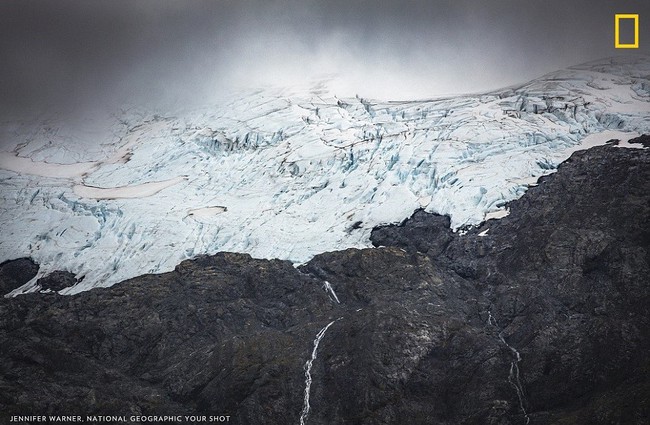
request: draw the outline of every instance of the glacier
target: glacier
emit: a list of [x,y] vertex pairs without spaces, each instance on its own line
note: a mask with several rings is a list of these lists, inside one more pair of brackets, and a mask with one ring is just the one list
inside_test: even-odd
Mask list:
[[28,256],[41,265],[37,277],[6,296],[38,291],[37,279],[55,270],[71,271],[79,280],[76,285],[59,292],[66,295],[113,284],[146,273],[170,272],[182,260],[220,251],[244,252],[258,258],[279,258],[302,264],[321,252],[371,246],[369,234],[376,225],[401,222],[418,209],[449,215],[455,231],[506,215],[505,203],[521,196],[541,176],[551,173],[573,152],[617,138],[624,141],[650,131],[650,57],[640,56],[601,60],[554,72],[524,84],[487,93],[411,101],[382,101],[332,93],[326,81],[299,87],[258,89],[234,94],[219,104],[199,108],[149,112],[131,108],[115,113],[103,131],[69,132],[55,120],[44,122],[0,122],[0,134],[6,149],[0,153],[0,226],[0,261]]

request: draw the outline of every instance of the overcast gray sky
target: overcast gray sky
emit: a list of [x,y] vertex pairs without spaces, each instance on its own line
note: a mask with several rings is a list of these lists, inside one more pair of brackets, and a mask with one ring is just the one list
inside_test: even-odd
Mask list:
[[[525,81],[556,69],[598,58],[631,53],[650,53],[650,2],[646,0],[417,0],[413,1],[349,0],[297,1],[197,0],[1,0],[0,5],[0,114],[7,116],[42,108],[79,109],[121,102],[125,99],[148,106],[159,106],[171,101],[197,105],[217,99],[222,92],[237,87],[254,87],[267,84],[289,84],[325,73],[339,73],[342,94],[389,99],[425,98],[444,94],[483,91]],[[614,13],[640,13],[641,49],[633,52],[613,49]]]

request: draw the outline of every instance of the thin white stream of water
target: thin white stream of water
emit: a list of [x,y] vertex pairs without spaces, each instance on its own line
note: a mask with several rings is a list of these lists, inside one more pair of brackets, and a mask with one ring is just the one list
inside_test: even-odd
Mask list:
[[309,413],[310,407],[310,390],[312,382],[311,369],[314,361],[317,357],[317,352],[320,342],[330,326],[340,319],[340,318],[329,323],[319,331],[314,340],[311,357],[305,364],[305,386],[303,408],[300,417],[300,425],[304,425]]
[[514,388],[518,398],[520,410],[522,411],[526,420],[525,424],[528,425],[530,421],[530,418],[525,408],[525,404],[526,402],[525,397],[520,379],[520,373],[518,364],[521,360],[521,356],[519,352],[507,342],[503,336],[503,332],[499,326],[496,320],[492,315],[490,311],[488,311],[488,325],[496,327],[499,331],[498,336],[499,340],[507,347],[511,350],[515,357],[510,366],[508,381],[510,385]]

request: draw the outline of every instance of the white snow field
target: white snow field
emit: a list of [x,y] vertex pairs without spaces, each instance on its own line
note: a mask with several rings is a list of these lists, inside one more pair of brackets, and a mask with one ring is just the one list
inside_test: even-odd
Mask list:
[[368,247],[371,228],[380,224],[401,222],[419,208],[450,216],[454,230],[477,224],[489,217],[507,216],[503,203],[520,197],[540,176],[550,173],[574,151],[615,138],[625,140],[650,131],[650,57],[607,59],[548,74],[527,84],[490,93],[420,101],[383,102],[355,97],[336,97],[323,84],[309,88],[269,89],[241,94],[216,106],[152,115],[126,111],[115,117],[110,132],[69,135],[55,123],[0,123],[5,151],[0,154],[0,261],[29,256],[42,266],[37,277],[9,295],[39,290],[36,279],[54,270],[68,270],[84,280],[60,293],[71,294],[99,286],[108,286],[141,274],[171,271],[183,259],[223,251],[245,252],[259,258],[279,258],[301,263],[322,252],[353,247]]

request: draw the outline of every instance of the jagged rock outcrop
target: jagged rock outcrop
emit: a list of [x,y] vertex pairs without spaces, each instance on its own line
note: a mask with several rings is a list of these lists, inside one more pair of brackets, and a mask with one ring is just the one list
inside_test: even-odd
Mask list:
[[43,290],[59,291],[65,288],[70,287],[77,283],[77,280],[74,274],[66,271],[55,271],[37,280],[37,284],[40,289]]
[[[650,416],[650,312],[647,307],[650,301],[650,151],[605,146],[578,153],[509,206],[510,215],[500,220],[490,220],[462,235],[450,232],[448,218],[418,212],[402,225],[375,229],[373,239],[381,248],[323,253],[297,269],[285,261],[256,260],[245,254],[223,253],[182,262],[172,273],[140,276],[106,289],[96,289],[76,295],[30,294],[0,301],[0,415],[79,412],[83,414],[225,414],[236,424],[339,423],[370,424],[641,424]],[[310,359],[308,405],[306,401],[306,365]]]
[[39,267],[35,262],[29,258],[18,258],[18,259],[6,261],[0,264],[0,294],[3,295],[23,285],[37,275]]
[[643,135],[641,136],[630,140],[629,143],[634,144],[641,144],[642,146],[647,148],[650,147],[650,135]]

